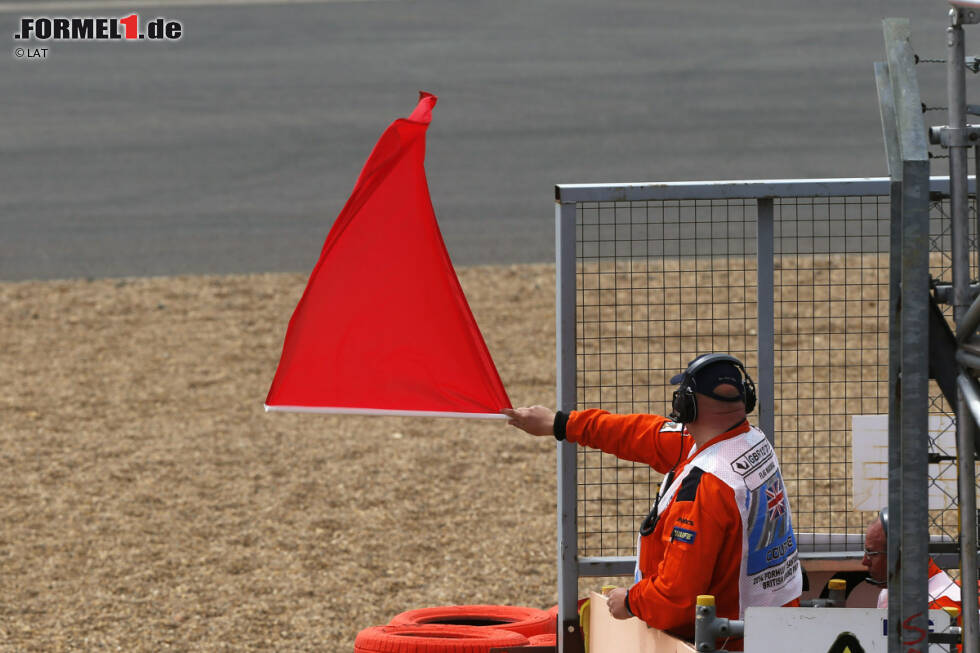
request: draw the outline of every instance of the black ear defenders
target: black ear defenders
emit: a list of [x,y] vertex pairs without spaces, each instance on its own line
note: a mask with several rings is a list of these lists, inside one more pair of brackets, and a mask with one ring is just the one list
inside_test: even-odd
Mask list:
[[744,391],[744,401],[747,414],[754,410],[757,400],[756,389],[754,383],[741,362],[732,355],[712,353],[702,355],[693,360],[683,374],[679,387],[673,394],[672,403],[672,411],[669,417],[673,421],[684,424],[693,422],[697,417],[697,403],[695,395],[697,388],[695,377],[699,371],[715,363],[725,362],[731,364],[737,368],[741,374]]

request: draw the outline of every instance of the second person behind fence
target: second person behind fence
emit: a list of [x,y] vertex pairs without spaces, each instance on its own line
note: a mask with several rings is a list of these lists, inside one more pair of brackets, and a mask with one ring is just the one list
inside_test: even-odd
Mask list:
[[[639,617],[649,625],[692,641],[697,595],[714,594],[718,617],[744,619],[745,607],[796,605],[803,588],[788,498],[774,449],[763,433],[746,421],[756,402],[756,390],[741,361],[727,354],[705,354],[694,359],[684,371],[670,380],[679,388],[674,392],[671,417],[643,414],[619,415],[596,409],[566,412],[536,406],[505,410],[510,424],[533,435],[554,437],[604,451],[626,460],[644,463],[665,475],[653,507],[640,528],[637,580],[630,588],[613,590],[608,597],[609,610],[615,618]],[[741,641],[730,641],[726,648],[740,649]]]

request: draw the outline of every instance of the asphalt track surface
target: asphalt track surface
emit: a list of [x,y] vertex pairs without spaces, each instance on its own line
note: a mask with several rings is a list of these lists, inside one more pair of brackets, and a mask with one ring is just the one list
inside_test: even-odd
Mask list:
[[[938,0],[692,1],[473,0],[333,1],[182,0],[173,2],[0,2],[0,29],[8,43],[0,84],[5,107],[0,128],[0,280],[283,271],[308,272],[377,137],[392,120],[410,113],[422,88],[440,97],[428,135],[427,171],[433,201],[450,254],[457,265],[553,261],[553,186],[562,183],[885,176],[886,172],[872,66],[885,58],[880,19],[894,15],[911,19],[914,49],[923,58],[944,58],[948,4]],[[48,47],[45,59],[15,56],[21,17],[54,16],[122,17],[135,10],[145,22],[158,16],[181,23],[183,38],[173,42],[34,42],[27,47]],[[922,64],[919,77],[927,105],[945,106],[945,66]],[[934,113],[931,125],[945,122],[945,113]]]

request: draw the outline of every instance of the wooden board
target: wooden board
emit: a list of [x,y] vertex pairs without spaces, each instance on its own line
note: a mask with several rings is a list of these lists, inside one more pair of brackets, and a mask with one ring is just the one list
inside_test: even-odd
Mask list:
[[689,643],[657,629],[651,628],[639,619],[634,617],[624,620],[616,619],[609,613],[605,596],[592,591],[589,596],[590,600],[588,640],[590,653],[621,653],[626,650],[635,653],[695,653],[694,647]]

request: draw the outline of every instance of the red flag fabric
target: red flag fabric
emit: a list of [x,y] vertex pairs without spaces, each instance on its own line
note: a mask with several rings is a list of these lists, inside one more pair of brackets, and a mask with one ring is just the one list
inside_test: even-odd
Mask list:
[[348,200],[329,233],[303,295],[290,320],[279,365],[265,403],[267,410],[499,417],[499,411],[511,405],[456,276],[436,221],[424,171],[425,135],[437,97],[423,92],[411,116],[391,123],[373,149]]

